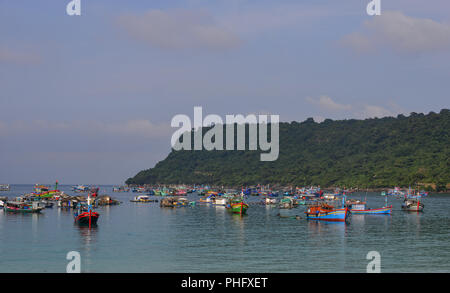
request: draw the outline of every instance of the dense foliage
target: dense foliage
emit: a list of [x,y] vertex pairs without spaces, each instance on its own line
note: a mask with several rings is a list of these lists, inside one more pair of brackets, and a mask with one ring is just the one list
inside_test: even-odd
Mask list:
[[317,124],[311,117],[303,122],[280,123],[280,152],[278,160],[271,162],[260,162],[260,151],[185,151],[172,151],[167,158],[160,162],[153,168],[139,172],[136,176],[127,180],[127,184],[157,183],[162,184],[182,183],[189,184],[211,184],[233,186],[261,184],[306,186],[311,185],[372,188],[415,185],[417,183],[432,183],[434,188],[441,191],[450,181],[450,110],[444,109],[439,114],[432,112],[426,115],[414,113],[407,117],[403,115],[378,119],[333,121],[329,119]]

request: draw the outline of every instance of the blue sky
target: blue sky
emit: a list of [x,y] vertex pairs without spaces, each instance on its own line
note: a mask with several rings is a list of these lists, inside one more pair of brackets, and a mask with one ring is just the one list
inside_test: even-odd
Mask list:
[[150,168],[170,152],[171,118],[178,113],[193,116],[193,106],[202,106],[205,114],[233,114],[266,113],[279,114],[281,121],[302,121],[311,116],[320,121],[326,118],[338,119],[394,116],[400,113],[439,111],[449,107],[450,71],[450,1],[382,0],[382,16],[368,16],[365,9],[370,0],[326,1],[244,1],[240,0],[206,1],[109,1],[81,0],[83,16],[67,16],[65,7],[69,1],[34,1],[0,0],[0,181],[7,183],[53,182],[57,179],[64,184],[119,184],[140,170]]

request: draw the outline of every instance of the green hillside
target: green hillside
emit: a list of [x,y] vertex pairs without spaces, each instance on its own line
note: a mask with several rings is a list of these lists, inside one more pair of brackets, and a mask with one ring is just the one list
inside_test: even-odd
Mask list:
[[153,168],[139,172],[136,176],[127,180],[126,184],[170,184],[174,183],[195,184],[213,184],[231,186],[262,184],[270,184],[303,186],[307,185],[365,187],[369,188],[412,185],[418,183],[434,183],[436,189],[441,190],[450,182],[450,111],[446,109],[438,113],[421,114],[413,113],[407,117],[400,114],[397,118],[389,117],[378,119],[332,121],[328,119],[318,124],[311,117],[303,122],[280,123],[280,153],[277,161],[269,162],[260,162],[260,151],[173,151]]

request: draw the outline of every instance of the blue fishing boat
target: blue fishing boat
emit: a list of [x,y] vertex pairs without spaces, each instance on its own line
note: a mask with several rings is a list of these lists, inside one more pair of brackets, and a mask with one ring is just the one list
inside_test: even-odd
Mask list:
[[344,222],[348,220],[350,214],[350,210],[348,208],[344,208],[338,209],[332,206],[325,203],[320,203],[320,204],[308,207],[308,209],[305,213],[308,220],[314,220],[331,221]]
[[392,210],[392,204],[391,206],[387,206],[387,198],[386,196],[385,206],[381,208],[377,208],[373,209],[367,207],[366,202],[364,202],[357,200],[347,200],[346,205],[350,210],[352,214],[391,214]]

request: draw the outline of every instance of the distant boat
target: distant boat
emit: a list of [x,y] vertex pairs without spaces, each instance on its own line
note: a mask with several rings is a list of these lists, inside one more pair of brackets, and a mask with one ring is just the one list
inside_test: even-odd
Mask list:
[[9,201],[4,204],[4,210],[8,212],[27,213],[40,213],[40,211],[45,208],[41,206],[40,206],[38,202],[26,203],[28,202],[26,202]]
[[34,192],[39,194],[40,193],[48,192],[50,189],[50,187],[48,186],[43,185],[39,184],[35,184],[34,188]]
[[290,209],[294,207],[294,200],[290,197],[285,197],[281,199],[279,203],[279,208],[282,209]]
[[423,211],[424,207],[424,205],[420,200],[423,196],[427,196],[429,194],[425,192],[417,191],[416,193],[409,188],[407,193],[406,193],[404,201],[402,204],[402,209],[406,211],[412,211],[419,212]]
[[8,184],[0,184],[0,191],[9,191],[10,189],[10,185]]
[[228,202],[228,199],[223,197],[218,197],[213,200],[213,204],[215,205],[222,206],[226,206]]
[[277,204],[278,200],[276,198],[266,197],[265,200],[265,204],[270,205]]
[[87,186],[83,185],[75,185],[77,186],[73,186],[72,189],[75,192],[87,192],[91,189]]
[[134,202],[139,202],[144,203],[153,202],[157,202],[157,200],[155,199],[151,199],[149,196],[145,195],[138,195],[140,196],[136,196],[131,200],[129,201]]
[[[388,190],[387,194],[386,192],[385,194],[390,196],[401,197],[405,196],[405,192],[400,189],[399,187],[396,187],[393,189]],[[383,193],[382,195],[384,195]]]
[[126,186],[120,186],[118,187],[114,186],[113,188],[113,192],[129,192],[130,190],[130,188]]

